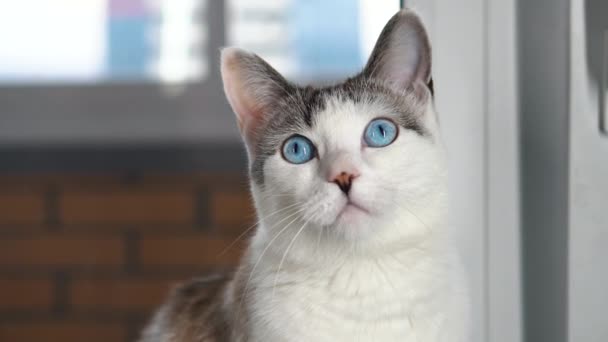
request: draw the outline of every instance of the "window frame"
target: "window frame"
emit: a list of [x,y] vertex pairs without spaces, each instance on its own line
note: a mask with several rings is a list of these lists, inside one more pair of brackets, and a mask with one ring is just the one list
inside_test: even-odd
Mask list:
[[0,85],[0,102],[3,106],[2,121],[0,128],[0,144],[4,146],[42,144],[123,144],[174,143],[189,144],[209,141],[238,142],[238,135],[232,114],[223,94],[219,66],[219,50],[225,43],[224,3],[220,1],[208,1],[207,8],[208,37],[205,50],[209,53],[209,71],[204,81],[173,86],[154,81],[118,81],[89,84],[74,84],[58,85],[48,84],[34,85],[28,84]]

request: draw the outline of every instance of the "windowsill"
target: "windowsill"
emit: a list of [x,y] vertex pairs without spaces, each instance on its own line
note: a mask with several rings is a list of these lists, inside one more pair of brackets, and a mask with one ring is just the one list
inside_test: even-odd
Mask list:
[[25,173],[71,171],[86,172],[97,171],[101,172],[122,171],[140,171],[144,170],[180,172],[185,171],[244,171],[246,166],[246,156],[245,151],[241,144],[235,143],[214,144],[206,143],[202,144],[152,144],[104,146],[100,145],[78,146],[0,146],[0,173]]

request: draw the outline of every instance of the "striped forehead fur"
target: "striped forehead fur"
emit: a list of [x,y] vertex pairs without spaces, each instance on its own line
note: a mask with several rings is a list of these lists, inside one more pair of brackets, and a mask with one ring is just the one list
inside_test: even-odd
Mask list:
[[265,114],[266,120],[257,131],[257,143],[254,147],[256,157],[251,163],[250,175],[253,180],[259,185],[264,185],[264,165],[267,158],[279,152],[280,147],[286,138],[312,127],[314,129],[316,117],[323,113],[328,103],[338,104],[346,102],[351,102],[355,104],[372,103],[386,107],[396,114],[395,119],[398,124],[406,129],[412,130],[423,136],[428,134],[423,126],[422,118],[428,102],[432,100],[432,95],[428,88],[418,83],[413,83],[411,87],[400,93],[395,92],[394,88],[361,74],[336,85],[321,88],[309,87],[298,87],[287,83],[280,88],[285,92],[280,96],[276,96],[270,113]]

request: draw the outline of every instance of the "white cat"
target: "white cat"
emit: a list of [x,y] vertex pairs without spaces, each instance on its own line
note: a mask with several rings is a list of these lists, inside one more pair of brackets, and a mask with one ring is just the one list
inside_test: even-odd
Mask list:
[[468,300],[463,271],[452,244],[446,219],[446,164],[433,103],[430,44],[420,19],[410,10],[401,10],[390,20],[383,31],[365,68],[361,73],[337,85],[322,88],[300,87],[290,83],[258,56],[235,48],[222,50],[222,74],[227,97],[236,115],[249,154],[251,187],[260,222],[247,252],[234,276],[224,282],[194,282],[176,290],[145,333],[143,341],[341,341],[468,342],[469,321]]

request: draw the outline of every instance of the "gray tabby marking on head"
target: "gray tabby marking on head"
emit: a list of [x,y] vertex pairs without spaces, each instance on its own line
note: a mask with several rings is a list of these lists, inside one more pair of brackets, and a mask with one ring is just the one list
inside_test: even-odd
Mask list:
[[[430,45],[422,24],[417,16],[406,17],[406,13],[402,12],[391,19],[382,32],[364,69],[359,74],[336,85],[321,88],[301,87],[289,82],[267,63],[257,55],[238,50],[239,68],[245,76],[241,91],[250,93],[253,116],[257,122],[254,128],[241,129],[248,148],[250,160],[250,177],[259,185],[264,185],[264,164],[269,157],[277,153],[285,139],[308,128],[314,128],[315,117],[321,113],[329,101],[343,101],[377,103],[394,111],[398,122],[403,128],[412,130],[422,135],[427,134],[420,120],[428,102],[432,100],[431,55]],[[244,116],[239,111],[239,104],[230,99],[231,92],[227,89],[229,100],[240,118]]]
[[427,98],[421,98],[415,93],[422,93],[409,90],[401,94],[396,93],[381,83],[360,75],[335,86],[320,88],[314,88],[310,87],[302,88],[291,86],[292,92],[288,96],[279,99],[268,114],[269,119],[257,132],[258,142],[255,148],[255,157],[251,164],[250,175],[255,182],[260,185],[264,185],[264,164],[267,158],[277,153],[282,143],[287,137],[300,132],[307,127],[314,127],[315,117],[321,113],[329,101],[351,101],[356,104],[364,102],[377,102],[389,107],[397,114],[397,123],[424,136],[425,131],[419,120],[426,106]]

